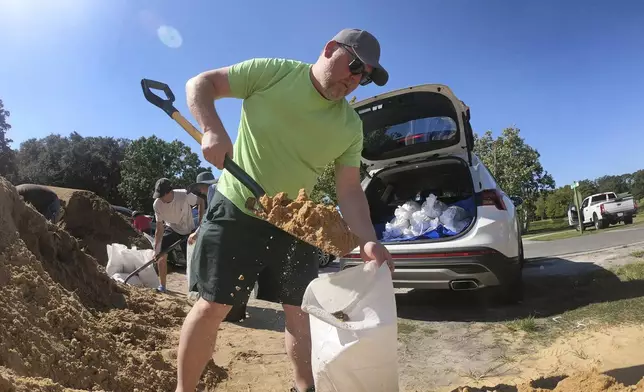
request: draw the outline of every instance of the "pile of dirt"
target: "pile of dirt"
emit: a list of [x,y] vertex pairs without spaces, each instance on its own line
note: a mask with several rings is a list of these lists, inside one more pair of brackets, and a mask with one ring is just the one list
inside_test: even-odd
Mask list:
[[[185,304],[171,297],[155,295],[153,291],[118,285],[106,275],[96,259],[82,251],[79,241],[56,225],[49,223],[31,206],[24,204],[11,184],[0,176],[0,310],[0,391],[61,391],[65,390],[148,391],[173,390],[176,384],[176,370],[175,359],[176,336],[174,332],[181,324],[186,313]],[[202,380],[201,388],[214,385],[223,377],[212,362]]]
[[590,372],[579,372],[568,377],[552,377],[535,380],[528,383],[517,386],[501,385],[494,387],[477,388],[473,387],[459,387],[452,392],[546,392],[550,391],[563,392],[644,392],[644,378],[636,385],[630,386],[626,386],[620,383],[613,377],[594,371]]
[[[330,254],[340,257],[345,255],[354,249],[359,245],[359,238],[351,232],[348,226],[336,208],[330,205],[317,204],[309,199],[304,189],[301,189],[296,200],[290,200],[285,192],[281,192],[273,197],[263,196],[260,200],[261,205],[265,208],[266,212],[256,211],[257,215],[292,235],[305,241],[317,247]],[[249,200],[250,205],[255,200]]]
[[152,249],[151,243],[129,223],[124,216],[113,210],[108,202],[95,194],[89,191],[50,187],[59,196],[63,210],[62,218],[58,224],[73,236],[79,239],[86,252],[95,257],[103,267],[108,263],[106,244],[119,243],[129,247],[134,246],[140,249]]

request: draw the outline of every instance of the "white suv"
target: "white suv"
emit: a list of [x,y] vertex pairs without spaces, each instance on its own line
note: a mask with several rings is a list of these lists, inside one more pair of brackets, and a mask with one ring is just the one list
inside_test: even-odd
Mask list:
[[[430,194],[446,206],[457,205],[468,211],[467,224],[457,232],[439,228],[423,235],[392,240],[382,240],[395,260],[394,286],[400,288],[471,290],[495,287],[502,300],[512,303],[522,300],[522,286],[523,248],[515,206],[521,204],[521,198],[508,196],[499,188],[490,172],[472,151],[474,142],[469,109],[446,85],[429,84],[397,90],[352,104],[362,118],[365,137],[362,163],[367,164],[369,176],[361,183],[369,201],[371,217],[377,232],[381,236],[401,205],[411,200],[421,204]],[[342,270],[361,263],[358,249],[339,259]]]

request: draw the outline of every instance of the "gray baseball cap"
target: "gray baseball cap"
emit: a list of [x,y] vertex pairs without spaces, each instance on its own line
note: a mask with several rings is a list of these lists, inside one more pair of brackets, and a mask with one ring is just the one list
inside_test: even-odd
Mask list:
[[387,83],[389,76],[385,68],[379,63],[380,55],[380,45],[377,39],[370,33],[364,30],[356,29],[344,29],[337,34],[332,40],[348,46],[352,48],[359,59],[364,63],[370,65],[373,69],[371,76],[373,82],[379,86],[383,86]]

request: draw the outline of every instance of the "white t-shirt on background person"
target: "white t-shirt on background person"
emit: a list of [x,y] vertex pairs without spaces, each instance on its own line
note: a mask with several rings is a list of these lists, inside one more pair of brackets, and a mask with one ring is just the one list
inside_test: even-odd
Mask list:
[[169,203],[165,203],[160,199],[156,199],[153,204],[154,209],[157,222],[163,222],[175,232],[181,235],[186,235],[191,233],[195,228],[195,226],[191,207],[197,204],[197,196],[182,189],[177,189],[172,191],[175,194],[173,200]]

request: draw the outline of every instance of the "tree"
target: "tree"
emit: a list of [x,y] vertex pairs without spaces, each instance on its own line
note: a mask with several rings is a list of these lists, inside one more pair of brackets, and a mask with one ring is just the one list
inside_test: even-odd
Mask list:
[[593,194],[599,193],[599,189],[595,181],[589,180],[590,179],[586,179],[579,181],[579,190],[578,190],[582,200],[587,197]]
[[118,188],[130,208],[152,213],[153,193],[155,182],[160,178],[164,177],[171,180],[175,188],[184,188],[193,183],[200,172],[212,170],[200,167],[201,162],[197,154],[193,153],[188,146],[177,140],[170,142],[165,141],[155,136],[148,138],[144,137],[137,139],[127,146],[121,166],[121,176],[122,180]]
[[542,220],[547,219],[546,207],[547,195],[543,192],[538,198],[535,204],[535,216],[538,220]]
[[93,192],[114,204],[122,204],[123,200],[118,191],[117,187],[121,180],[120,169],[120,162],[123,158],[125,149],[130,141],[125,139],[116,139],[109,137],[83,137],[76,132],[72,132],[68,138],[53,134],[41,139],[29,139],[22,143],[17,155],[17,160],[19,164],[18,174],[22,182],[34,183],[69,188],[88,190]]
[[618,176],[610,175],[606,175],[596,179],[595,182],[600,193],[605,192],[615,192],[616,194],[628,192],[630,189],[629,183],[628,185],[630,175],[622,175]]
[[632,194],[636,200],[641,200],[644,196],[644,170],[639,170],[634,172],[632,178],[633,178],[631,190]]
[[525,143],[524,139],[520,135],[520,129],[511,127],[503,130],[502,135],[494,139],[491,131],[487,131],[482,137],[475,135],[475,153],[492,172],[499,186],[509,195],[521,196],[525,202],[521,205],[522,215],[523,232],[528,230],[529,221],[535,218],[536,204],[539,196],[545,191],[554,188],[555,183],[551,175],[544,170],[539,160],[540,156],[537,150]]
[[14,141],[7,137],[7,133],[12,126],[6,121],[10,115],[10,112],[4,109],[3,101],[0,98],[0,175],[6,178],[14,183],[17,170],[15,152],[9,145]]
[[553,192],[549,193],[546,199],[546,211],[548,218],[552,219],[555,218],[559,218],[567,215],[568,206],[573,202],[573,193],[569,184],[565,186],[557,189]]

